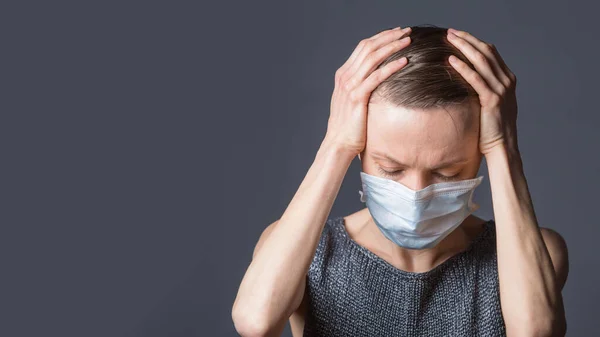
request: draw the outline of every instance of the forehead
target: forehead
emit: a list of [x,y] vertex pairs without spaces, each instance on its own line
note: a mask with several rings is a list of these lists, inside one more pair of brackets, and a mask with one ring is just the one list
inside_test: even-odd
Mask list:
[[446,158],[454,153],[464,153],[474,150],[466,147],[478,146],[476,140],[479,135],[479,106],[472,103],[443,108],[415,109],[397,107],[382,103],[369,104],[368,110],[367,133],[367,151],[375,151],[387,154],[396,158],[404,158],[426,153],[433,157]]

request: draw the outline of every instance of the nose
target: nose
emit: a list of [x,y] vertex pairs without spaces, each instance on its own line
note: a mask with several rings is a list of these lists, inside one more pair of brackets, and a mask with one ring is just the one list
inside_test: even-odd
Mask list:
[[408,188],[414,191],[418,191],[423,189],[430,185],[431,183],[427,177],[423,174],[416,174],[412,175],[406,176],[403,180],[399,182]]

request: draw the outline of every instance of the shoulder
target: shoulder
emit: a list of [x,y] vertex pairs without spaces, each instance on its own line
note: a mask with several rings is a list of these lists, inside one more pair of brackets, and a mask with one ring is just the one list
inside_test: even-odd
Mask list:
[[566,282],[569,270],[568,253],[567,245],[565,239],[556,231],[550,228],[540,227],[540,231],[552,261],[559,286],[561,290]]

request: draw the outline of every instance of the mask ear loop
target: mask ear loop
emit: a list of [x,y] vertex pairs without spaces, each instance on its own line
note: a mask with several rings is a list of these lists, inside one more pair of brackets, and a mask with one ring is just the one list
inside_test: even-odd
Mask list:
[[363,191],[360,190],[358,191],[360,195],[360,201],[364,203],[365,201],[366,203],[366,196],[363,192]]
[[[360,190],[358,191],[360,195],[360,201],[364,203],[366,202],[366,196],[363,192],[363,191]],[[358,155],[359,160],[362,161],[360,152]]]

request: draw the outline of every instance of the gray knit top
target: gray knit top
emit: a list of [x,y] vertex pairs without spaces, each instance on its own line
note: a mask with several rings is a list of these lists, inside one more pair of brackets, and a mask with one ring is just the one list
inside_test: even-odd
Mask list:
[[329,218],[325,225],[314,257],[308,272],[306,290],[308,301],[307,311],[305,316],[304,337],[324,336],[330,337],[345,336],[359,337],[430,336],[505,336],[505,327],[500,305],[494,220],[486,221],[484,230],[473,240],[467,249],[449,258],[431,270],[419,273],[400,270],[350,238],[346,230],[343,217]]

